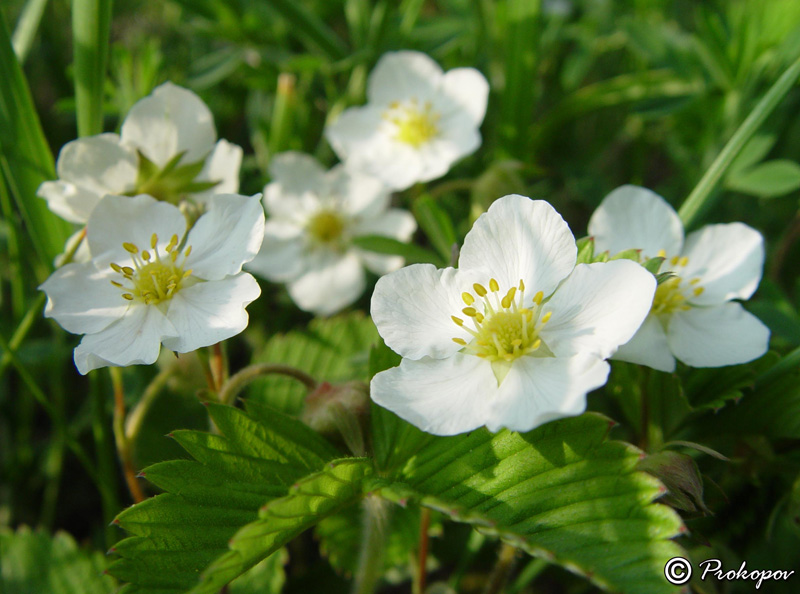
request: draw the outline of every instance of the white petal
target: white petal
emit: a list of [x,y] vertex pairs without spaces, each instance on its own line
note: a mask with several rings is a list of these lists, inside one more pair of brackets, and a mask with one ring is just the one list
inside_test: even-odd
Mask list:
[[161,312],[158,307],[139,304],[135,304],[128,309],[125,316],[98,333],[86,335],[74,351],[74,361],[79,372],[84,375],[94,369],[107,366],[123,366],[154,363],[158,357],[162,340],[175,335],[175,330],[172,325]]
[[384,275],[402,268],[405,262],[404,258],[401,256],[386,255],[359,249],[356,249],[358,256],[369,271],[379,276]]
[[465,330],[454,323],[451,316],[467,317],[460,311],[465,305],[461,300],[462,292],[471,290],[475,277],[469,273],[451,268],[437,269],[432,264],[413,264],[380,278],[377,283],[371,301],[371,314],[379,332],[388,346],[404,357],[417,360],[427,356],[439,359],[451,356],[463,347],[454,342],[452,338],[460,338],[468,341],[472,338]]
[[239,175],[243,153],[242,148],[225,140],[219,140],[206,160],[203,168],[197,177],[196,181],[218,182],[214,187],[204,192],[193,194],[194,199],[201,202],[207,201],[218,194],[230,194],[237,193],[239,189]]
[[246,272],[228,279],[199,283],[179,290],[170,301],[167,317],[176,329],[176,337],[163,340],[164,347],[182,353],[188,352],[223,341],[239,333],[248,326],[248,316],[245,307],[260,296],[260,289],[254,278]]
[[390,201],[390,190],[385,184],[375,177],[351,170],[340,164],[331,169],[326,178],[326,192],[340,201],[340,210],[353,217],[364,218],[376,217],[386,210]]
[[390,102],[409,99],[414,97],[423,102],[435,94],[441,82],[442,70],[439,65],[424,53],[413,51],[400,51],[385,53],[379,60],[369,76],[367,87],[368,102],[388,106]]
[[[545,201],[534,201],[520,195],[509,195],[495,201],[486,213],[480,216],[465,239],[459,260],[459,269],[480,269],[498,280],[503,291],[524,281],[527,295],[532,296],[539,290],[547,297],[574,267],[577,251],[574,238],[563,218]],[[481,280],[485,285],[489,278]]]
[[92,263],[73,264],[65,265],[54,272],[39,288],[48,295],[45,317],[53,318],[67,331],[78,334],[90,334],[98,332],[123,316],[130,303],[122,298],[123,290],[111,285],[111,280],[121,281],[122,277],[109,268],[99,272]]
[[365,276],[363,268],[356,254],[351,251],[342,255],[328,251],[316,251],[308,262],[306,271],[297,279],[288,285],[288,291],[294,302],[303,310],[326,316],[337,312],[354,302],[363,293],[365,286]]
[[742,223],[708,225],[692,233],[687,238],[682,255],[688,258],[688,265],[677,273],[687,279],[701,278],[700,286],[704,289],[702,294],[691,298],[692,303],[700,305],[714,305],[733,299],[748,299],[755,291],[761,279],[765,255],[763,237],[759,232]]
[[403,359],[400,366],[381,372],[373,377],[370,387],[371,399],[424,431],[438,435],[452,435],[472,430],[486,424],[488,406],[497,392],[497,383],[489,363],[475,356],[458,353],[446,359],[424,358],[420,360]]
[[672,314],[667,331],[667,338],[671,349],[676,358],[693,367],[715,367],[745,363],[760,357],[767,351],[770,331],[758,318],[747,312],[739,303],[726,303],[721,305],[703,308],[699,307]]
[[[377,235],[393,238],[404,242],[408,242],[416,229],[417,225],[413,215],[407,211],[400,209],[389,209],[384,213],[374,218],[363,220],[355,224],[352,231],[354,236]],[[358,249],[359,256],[371,272],[382,276],[403,266],[404,260],[401,256],[385,255]]]
[[122,265],[130,260],[130,254],[122,248],[123,241],[137,245],[141,250],[150,249],[151,236],[155,233],[158,237],[158,248],[162,253],[174,234],[182,238],[186,229],[186,219],[177,207],[145,195],[140,195],[134,197],[106,196],[95,208],[87,224],[87,240],[95,265],[102,270],[112,262]]
[[[358,155],[370,153],[376,144],[382,142],[380,132],[381,127],[386,124],[382,118],[385,109],[368,105],[361,107],[352,107],[341,113],[336,120],[327,125],[324,132],[325,136],[341,160],[347,161],[352,154]],[[360,166],[353,169],[362,169]]]
[[102,196],[68,182],[60,181],[46,181],[41,184],[37,190],[37,196],[46,200],[51,211],[69,222],[85,224],[92,211]]
[[683,226],[675,210],[660,196],[645,188],[629,185],[625,185],[616,189],[606,196],[590,218],[588,229],[589,234],[595,238],[595,252],[609,251],[612,255],[627,249],[641,249],[644,257],[655,257],[661,248],[670,256],[679,254],[683,243]]
[[553,316],[540,332],[540,336],[547,346],[558,356],[586,352],[607,359],[619,346],[630,340],[641,325],[651,308],[656,285],[655,277],[636,263],[628,260],[616,260],[610,262],[578,265],[542,309],[543,315],[550,310]]
[[612,359],[648,366],[660,371],[671,372],[675,370],[676,362],[671,352],[663,325],[655,315],[649,315],[632,339],[620,347],[613,355]]
[[497,431],[504,427],[516,431],[528,431],[554,419],[581,414],[585,410],[587,393],[605,384],[609,371],[609,364],[597,357],[582,353],[568,358],[537,357],[523,356],[515,361],[500,386],[496,398],[492,400],[486,425],[490,431]]
[[158,87],[148,96],[137,102],[131,109],[121,126],[121,135],[123,143],[139,150],[149,159],[160,167],[164,166],[173,158],[181,152],[186,151],[180,163],[192,163],[205,159],[213,149],[216,138],[216,133],[211,112],[204,102],[192,91],[167,82]]
[[449,101],[469,115],[474,125],[479,125],[483,120],[486,111],[489,89],[488,81],[479,71],[473,68],[456,68],[445,73],[442,81],[441,90]]
[[353,227],[352,232],[354,236],[377,235],[393,238],[405,242],[409,241],[417,227],[416,221],[411,213],[405,210],[392,208],[373,218],[364,219],[356,223]]
[[391,140],[387,141],[365,150],[353,154],[349,165],[355,168],[360,168],[374,176],[379,177],[384,184],[396,191],[401,191],[408,188],[418,182],[430,181],[443,175],[449,168],[449,164],[444,164],[439,161],[433,162],[427,162],[421,152],[408,145]]
[[56,182],[45,182],[36,193],[47,200],[52,211],[70,221],[82,223],[86,221],[97,202],[106,194],[123,194],[135,188],[138,169],[138,160],[136,154],[120,145],[120,139],[116,134],[106,133],[69,142],[62,149],[58,157],[57,170],[60,180]]
[[299,196],[307,192],[318,194],[326,187],[326,172],[316,159],[307,154],[294,151],[288,151],[274,155],[269,164],[269,172],[273,182],[279,185],[283,194],[288,194]]
[[246,266],[247,270],[254,272],[260,276],[274,282],[285,282],[297,278],[306,268],[306,245],[301,229],[289,223],[274,219],[266,220],[264,239],[258,254]]
[[244,263],[252,260],[261,247],[264,235],[265,219],[259,195],[249,197],[230,194],[223,194],[215,197],[209,204],[209,208],[197,221],[189,233],[186,244],[193,249],[186,261],[185,268],[193,270],[194,275],[207,280],[219,280],[227,276],[239,273]]

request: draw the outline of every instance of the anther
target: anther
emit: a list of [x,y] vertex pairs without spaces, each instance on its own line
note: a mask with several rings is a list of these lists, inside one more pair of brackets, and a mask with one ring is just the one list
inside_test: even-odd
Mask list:
[[185,257],[188,258],[191,253],[192,249],[192,246],[188,246],[185,251]]
[[133,268],[127,266],[123,266],[125,267],[122,267],[122,273],[126,276],[132,276],[135,272]]
[[697,287],[695,288],[694,288],[693,292],[695,296],[700,296],[704,291],[704,287]]
[[535,295],[533,299],[533,300],[536,305],[540,305],[543,299],[543,293],[542,291],[538,291]]
[[116,272],[122,274],[123,272],[122,268],[117,264],[112,262],[110,265],[111,268]]
[[151,255],[148,250],[144,250],[142,253],[142,256],[143,260],[148,261],[151,259]]
[[478,296],[483,297],[487,294],[487,291],[485,287],[478,283],[474,283],[473,288],[478,295]]
[[463,292],[462,295],[462,299],[466,305],[472,305],[474,302],[474,298],[471,294],[467,292]]
[[541,319],[541,323],[544,324],[546,324],[548,322],[552,315],[552,311],[549,311],[543,315]]
[[467,344],[465,340],[461,338],[454,337],[453,339],[452,337],[453,342],[454,342],[462,346],[466,346]]
[[136,245],[129,242],[124,242],[122,245],[125,250],[132,254],[136,254],[140,251]]
[[670,264],[673,266],[679,265],[678,264],[680,260],[681,259],[677,256],[674,256],[670,259]]
[[462,312],[466,315],[470,317],[476,317],[478,312],[473,308],[471,307],[467,307],[462,309]]
[[522,279],[520,279],[519,286],[519,290],[524,293],[525,287],[524,283]]
[[681,257],[679,261],[679,265],[682,267],[686,267],[687,266],[689,261],[688,257],[684,256],[685,257]]
[[459,326],[463,326],[464,321],[462,319],[455,316],[451,316],[452,321]]
[[153,233],[151,237],[150,246],[151,244],[151,249],[155,249],[157,244],[158,239],[156,233]]
[[495,292],[499,291],[499,285],[496,279],[492,278],[489,284],[491,292]]
[[123,288],[124,287],[121,283],[111,280],[113,281],[110,281],[112,285],[113,285],[119,288]]
[[541,338],[537,338],[535,342],[531,345],[530,350],[536,350],[540,347],[542,342]]
[[656,255],[656,257],[666,258],[666,251],[663,249],[659,249]]
[[134,297],[132,294],[128,293],[125,293],[121,296],[125,299],[131,301],[135,298]]

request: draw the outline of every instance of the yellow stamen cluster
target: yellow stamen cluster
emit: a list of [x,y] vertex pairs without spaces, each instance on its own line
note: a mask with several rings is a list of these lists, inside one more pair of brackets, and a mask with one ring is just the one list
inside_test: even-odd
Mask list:
[[[675,269],[685,268],[689,262],[687,257],[674,256],[668,260],[675,275],[658,285],[651,310],[655,314],[670,314],[676,311],[686,311],[691,309],[690,298],[699,296],[704,292],[704,288],[698,285],[702,279],[695,277],[687,282],[677,273]],[[660,250],[657,255],[662,258],[666,258],[665,250]]]
[[452,321],[474,337],[470,343],[459,337],[453,338],[454,342],[464,347],[464,351],[493,362],[510,362],[524,355],[534,352],[542,346],[542,341],[538,335],[543,325],[547,323],[551,316],[551,311],[541,315],[542,291],[537,292],[527,307],[524,298],[525,289],[524,282],[520,280],[518,287],[512,287],[501,298],[499,283],[494,279],[490,279],[488,291],[482,284],[475,283],[472,288],[478,299],[470,292],[462,292],[462,299],[466,306],[462,309],[462,313],[472,320],[472,328],[460,317],[452,316]]
[[342,237],[346,226],[345,221],[341,215],[331,210],[321,210],[308,221],[307,230],[313,240],[319,243],[326,244],[331,244],[335,243]]
[[[156,304],[169,299],[180,289],[181,283],[191,275],[192,270],[184,270],[185,261],[191,252],[191,245],[181,252],[178,248],[178,236],[174,234],[165,249],[164,259],[160,255],[157,248],[158,238],[154,232],[149,245],[152,251],[140,250],[138,246],[129,242],[123,242],[123,247],[131,256],[134,267],[119,265],[115,263],[110,264],[111,268],[133,286],[128,286],[124,282],[110,281],[113,285],[123,290],[122,297],[129,301],[138,301],[148,304]],[[182,252],[183,258],[181,264],[176,263]]]
[[395,139],[416,148],[418,148],[440,134],[438,123],[441,117],[439,113],[434,111],[430,101],[426,101],[421,109],[416,98],[412,98],[409,102],[403,103],[395,102],[390,105],[390,110],[383,116],[397,126]]

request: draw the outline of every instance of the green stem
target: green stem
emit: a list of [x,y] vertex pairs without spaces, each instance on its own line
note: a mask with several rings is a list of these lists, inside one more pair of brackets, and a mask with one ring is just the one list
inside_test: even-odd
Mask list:
[[112,8],[112,0],[73,0],[72,18],[76,109],[79,136],[89,136],[99,134],[103,131],[103,102]]
[[363,500],[362,507],[363,528],[359,562],[351,594],[373,594],[382,574],[383,555],[386,543],[386,529],[391,511],[390,503],[375,496],[368,496]]
[[110,442],[107,430],[106,391],[100,381],[101,377],[95,373],[90,378],[92,386],[91,393],[92,431],[95,447],[96,463],[100,485],[100,491],[103,519],[107,527],[105,532],[106,542],[106,548],[110,548],[117,539],[117,531],[111,524],[120,508],[116,487],[117,483],[112,454],[113,446]]
[[127,416],[124,432],[125,438],[128,442],[132,442],[137,438],[147,414],[150,408],[166,385],[169,379],[172,375],[172,369],[161,370],[148,386],[140,399]]
[[239,371],[228,379],[219,391],[219,402],[228,405],[232,405],[236,397],[242,389],[255,380],[262,376],[274,374],[284,375],[296,379],[304,384],[309,391],[314,390],[317,386],[316,380],[304,372],[292,367],[286,365],[265,363],[251,365]]
[[728,168],[746,143],[759,128],[797,81],[800,76],[800,58],[798,58],[771,87],[736,131],[679,209],[678,213],[686,228],[691,227],[701,213],[712,205],[715,199],[712,193]]
[[416,582],[413,590],[415,594],[424,594],[426,589],[427,573],[427,563],[429,543],[429,532],[431,512],[429,508],[421,508],[420,527],[419,550],[418,558]]
[[113,431],[118,455],[126,482],[134,503],[138,503],[144,500],[145,496],[137,479],[137,473],[134,468],[130,444],[125,431],[125,418],[124,387],[120,367],[110,367],[109,371],[112,381],[114,396]]
[[484,594],[500,594],[503,590],[512,570],[516,560],[517,549],[511,545],[506,543],[502,543],[497,562],[494,568],[484,591]]

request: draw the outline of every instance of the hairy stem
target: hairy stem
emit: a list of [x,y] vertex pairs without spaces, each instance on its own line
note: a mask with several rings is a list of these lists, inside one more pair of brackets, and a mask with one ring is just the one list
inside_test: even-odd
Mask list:
[[391,511],[390,503],[375,496],[367,496],[362,503],[362,517],[363,527],[358,567],[351,594],[372,594],[382,574],[382,567],[385,544],[386,529]]
[[295,368],[285,365],[264,363],[262,364],[255,364],[244,368],[229,378],[219,390],[219,402],[230,406],[242,389],[252,382],[260,377],[275,374],[283,375],[294,378],[304,384],[309,391],[314,390],[317,386],[317,382],[309,375]]
[[120,368],[112,367],[109,370],[112,382],[115,402],[113,418],[113,429],[116,447],[128,489],[135,503],[143,501],[145,496],[137,479],[137,474],[133,465],[130,443],[125,434],[125,419],[126,415],[124,399],[124,387]]

